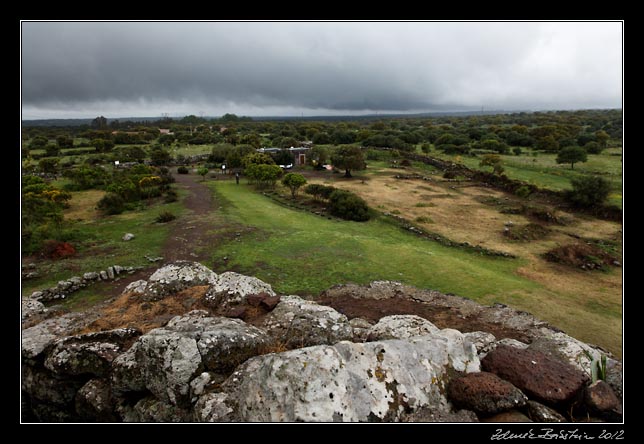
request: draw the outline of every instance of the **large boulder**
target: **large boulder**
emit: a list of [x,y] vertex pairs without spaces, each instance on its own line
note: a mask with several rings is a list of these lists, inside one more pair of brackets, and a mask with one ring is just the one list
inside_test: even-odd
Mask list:
[[231,404],[231,399],[229,395],[225,393],[219,393],[211,392],[205,394],[199,398],[193,409],[193,420],[199,422],[227,422],[240,421],[235,415],[235,410]]
[[242,364],[223,385],[224,392],[233,397],[237,416],[244,421],[365,421],[400,420],[405,412],[409,413],[421,408],[428,408],[436,412],[451,412],[451,407],[444,395],[451,373],[479,371],[479,362],[473,345],[453,344],[453,339],[439,335],[427,335],[404,340],[391,340],[363,343],[340,342],[332,346],[322,345],[255,357]]
[[[136,422],[172,423],[186,422],[190,422],[192,418],[191,412],[178,406],[160,401],[154,397],[150,396],[140,400],[134,405],[134,409]],[[127,418],[128,422],[135,418]]]
[[206,370],[226,376],[241,362],[259,353],[261,349],[269,344],[270,339],[264,332],[237,319],[207,317],[207,312],[196,310],[170,320],[166,326],[152,330],[141,337],[129,350],[114,361],[112,376],[112,385],[119,394],[147,389],[162,402],[184,407],[191,403],[190,382]]
[[44,362],[45,367],[56,374],[73,376],[86,375],[92,375],[100,377],[107,376],[113,360],[124,350],[124,346],[129,344],[142,333],[138,330],[127,328],[119,329],[61,338],[55,342],[52,348],[48,353]]
[[305,300],[297,296],[283,296],[275,309],[266,316],[262,326],[275,340],[289,348],[301,347],[324,344],[333,344],[345,340],[353,340],[353,330],[346,316],[329,307]]
[[77,393],[75,399],[75,409],[82,420],[90,422],[114,422],[118,419],[113,409],[111,393],[110,387],[108,382],[102,379],[92,379],[80,388]]
[[513,384],[530,397],[548,404],[556,404],[569,402],[576,396],[585,385],[589,378],[586,374],[567,362],[559,360],[540,352],[527,349],[521,349],[500,344],[496,349],[489,353],[481,362],[483,370],[494,373]]
[[373,341],[391,339],[405,339],[416,336],[420,336],[439,332],[439,328],[429,321],[417,315],[392,315],[381,318],[375,325],[370,328],[367,339],[369,341]]
[[532,400],[528,400],[527,405],[528,415],[531,420],[535,422],[554,423],[566,422],[566,418],[565,418],[555,410],[542,404]]
[[26,321],[28,318],[41,314],[48,312],[43,304],[37,300],[26,298],[21,299],[21,318],[22,322]]
[[145,289],[145,294],[152,300],[160,299],[167,295],[176,293],[189,287],[201,285],[210,285],[216,282],[217,275],[211,270],[198,262],[182,261],[177,261],[158,269],[152,274]]
[[480,372],[476,373],[470,373],[462,377],[451,381],[448,392],[451,401],[457,406],[483,414],[493,414],[512,409],[522,407],[527,403],[527,398],[522,392],[509,382],[503,380],[494,374],[486,372]]
[[57,340],[61,337],[69,335],[78,329],[88,324],[97,318],[96,316],[88,313],[69,313],[64,315],[46,320],[34,326],[22,330],[22,340],[21,344],[22,358],[25,361],[34,361],[44,357],[43,352]]
[[206,301],[211,305],[216,306],[224,305],[225,306],[239,304],[245,302],[247,296],[263,293],[270,296],[276,296],[270,285],[254,277],[247,276],[233,272],[226,272],[217,276],[212,283],[205,297]]

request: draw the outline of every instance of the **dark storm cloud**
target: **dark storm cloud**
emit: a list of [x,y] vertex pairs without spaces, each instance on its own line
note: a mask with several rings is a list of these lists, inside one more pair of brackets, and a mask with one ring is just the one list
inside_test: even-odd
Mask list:
[[169,112],[244,112],[257,114],[282,110],[312,110],[347,112],[370,110],[412,111],[485,106],[489,109],[614,107],[621,105],[621,23],[61,23],[22,23],[22,82],[23,114],[53,113],[95,113],[106,108],[113,114]]

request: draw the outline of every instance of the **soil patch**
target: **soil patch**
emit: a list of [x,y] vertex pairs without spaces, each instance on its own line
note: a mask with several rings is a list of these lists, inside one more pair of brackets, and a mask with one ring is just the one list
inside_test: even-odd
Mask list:
[[525,342],[529,342],[527,336],[517,331],[503,327],[497,324],[481,321],[475,316],[465,316],[449,307],[437,306],[411,300],[404,297],[397,297],[382,299],[344,297],[339,298],[324,296],[315,301],[321,304],[329,306],[351,319],[357,317],[363,318],[373,323],[377,322],[382,317],[393,315],[417,315],[428,320],[440,328],[450,328],[459,330],[463,332],[484,331],[492,333],[497,339],[508,338],[516,339]]
[[602,269],[608,266],[615,265],[619,265],[616,258],[600,248],[594,245],[587,243],[577,243],[561,246],[553,249],[545,253],[544,256],[548,261],[580,268],[585,270]]

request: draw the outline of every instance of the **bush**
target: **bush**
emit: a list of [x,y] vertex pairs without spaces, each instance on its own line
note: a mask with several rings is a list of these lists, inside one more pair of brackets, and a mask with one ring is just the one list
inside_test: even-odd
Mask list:
[[446,170],[443,174],[443,178],[448,179],[452,179],[456,178],[457,175],[455,171],[451,170]]
[[527,198],[532,192],[532,190],[527,186],[523,185],[523,186],[518,187],[514,192],[516,196],[523,198]]
[[44,242],[41,252],[44,257],[55,260],[73,256],[76,252],[75,248],[69,243],[50,239]]
[[411,161],[407,159],[403,159],[400,163],[401,166],[405,166],[407,167],[412,166]]
[[370,219],[370,215],[369,208],[364,200],[358,196],[348,191],[340,190],[334,190],[329,197],[330,209],[330,213],[343,219],[357,221],[366,221]]
[[180,174],[189,174],[189,170],[188,168],[184,166],[181,166],[177,168],[177,173]]
[[316,200],[323,199],[329,199],[330,195],[336,190],[334,187],[320,184],[311,184],[306,186],[304,190],[306,194],[313,195]]
[[176,202],[178,199],[178,195],[175,189],[170,189],[165,193],[164,202],[169,203]]
[[599,143],[595,142],[596,141],[591,141],[586,144],[583,148],[585,149],[588,154],[600,154],[603,150]]
[[161,212],[156,218],[155,221],[158,223],[166,223],[176,219],[176,216],[172,213],[168,211],[163,211],[165,212]]
[[608,196],[610,191],[610,183],[604,178],[597,176],[582,176],[571,180],[573,190],[566,192],[566,198],[574,205],[588,208],[601,205],[604,203]]
[[125,210],[125,202],[123,198],[119,195],[114,193],[108,193],[98,202],[97,206],[100,211],[107,215],[111,215],[120,214]]
[[306,184],[306,179],[303,175],[296,173],[287,173],[282,180],[282,184],[286,186],[291,190],[291,194],[293,198],[295,198],[300,187]]
[[514,147],[512,151],[516,156],[520,156],[522,154],[522,150],[521,147],[517,147],[519,146],[515,147]]

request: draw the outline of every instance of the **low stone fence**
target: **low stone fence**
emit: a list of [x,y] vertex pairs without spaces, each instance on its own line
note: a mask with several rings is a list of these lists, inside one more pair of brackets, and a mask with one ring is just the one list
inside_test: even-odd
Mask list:
[[30,298],[41,302],[47,302],[60,299],[64,299],[69,294],[91,285],[96,282],[115,280],[120,274],[131,274],[143,267],[124,267],[117,265],[113,265],[104,270],[96,272],[89,272],[85,273],[81,276],[74,276],[67,280],[59,281],[55,287],[33,292]]

